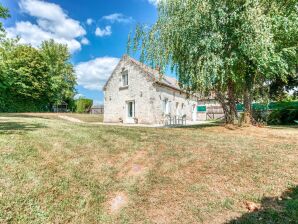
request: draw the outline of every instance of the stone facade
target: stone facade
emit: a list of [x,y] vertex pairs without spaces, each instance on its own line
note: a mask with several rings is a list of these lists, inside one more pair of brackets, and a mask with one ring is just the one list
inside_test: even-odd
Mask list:
[[[160,76],[159,72],[148,67],[133,59],[128,56],[124,56],[116,67],[104,88],[104,122],[119,123],[117,122],[129,123],[152,124],[164,124],[165,116],[167,114],[180,116],[185,115],[187,120],[196,120],[197,112],[197,98],[194,96],[187,96],[178,86],[173,83],[173,78]],[[124,85],[124,77],[126,73],[128,76],[128,85]]]

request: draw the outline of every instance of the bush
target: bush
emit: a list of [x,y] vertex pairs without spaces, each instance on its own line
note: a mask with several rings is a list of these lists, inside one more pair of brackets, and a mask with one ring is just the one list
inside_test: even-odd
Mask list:
[[7,94],[0,93],[0,112],[6,112],[10,113],[12,112],[16,113],[23,112],[41,112],[48,111],[48,105],[42,101],[40,100],[34,100],[29,98],[25,98],[13,96],[11,96]]
[[298,120],[298,101],[285,101],[281,102],[272,102],[267,106],[263,104],[253,104],[253,111],[252,115],[256,122],[261,123],[266,123],[272,125],[288,125],[295,124],[295,120]]
[[76,108],[76,112],[79,113],[84,113],[88,112],[91,108],[93,104],[93,100],[89,99],[86,99],[82,98],[75,101]]
[[295,120],[298,120],[298,109],[282,109],[280,110],[272,111],[269,115],[267,121],[268,124],[273,125],[288,125],[295,124]]
[[270,113],[270,111],[264,110],[253,110],[252,113],[252,115],[254,119],[257,123],[267,123],[267,120]]

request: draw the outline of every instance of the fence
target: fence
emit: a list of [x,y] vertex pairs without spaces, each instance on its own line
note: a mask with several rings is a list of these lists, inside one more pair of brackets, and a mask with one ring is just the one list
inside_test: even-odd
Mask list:
[[175,126],[186,125],[186,115],[180,116],[173,116],[167,115],[165,119],[165,125],[168,126]]
[[220,119],[224,117],[224,112],[222,107],[220,106],[209,106],[208,108],[207,106],[206,115],[206,120],[213,119]]
[[101,107],[95,107],[90,109],[90,114],[104,114],[104,107],[103,106]]
[[[263,111],[270,111],[284,109],[298,109],[298,101],[294,101],[290,102],[271,102],[267,104],[258,103],[254,103],[252,104],[252,108],[253,110],[258,112]],[[223,108],[219,105],[211,105],[205,106],[206,105],[201,105],[197,107],[198,114],[201,114],[201,117],[205,116],[206,113],[206,120],[213,119],[220,119],[224,117],[224,115]],[[236,106],[238,114],[239,113],[244,111],[244,105],[242,104],[238,104]]]

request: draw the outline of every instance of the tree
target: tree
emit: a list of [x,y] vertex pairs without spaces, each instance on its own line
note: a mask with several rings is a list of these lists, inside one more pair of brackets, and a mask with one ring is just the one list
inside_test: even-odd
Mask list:
[[[10,15],[8,9],[3,7],[0,2],[0,18],[1,18],[5,19],[10,17]],[[4,31],[3,26],[3,25],[0,21],[0,32],[3,32]]]
[[93,100],[92,99],[80,98],[76,100],[75,101],[75,105],[77,114],[78,113],[85,113],[89,111],[90,111],[91,108],[93,104]]
[[47,102],[47,88],[48,86],[47,69],[46,63],[44,62],[39,50],[27,45],[19,45],[15,40],[7,40],[2,43],[0,50],[0,81],[1,85],[0,92],[0,107],[1,111],[14,112],[46,110]]
[[[236,101],[242,98],[245,105],[246,117],[250,117],[251,103],[257,86],[264,90],[263,84],[277,77],[282,77],[290,71],[289,64],[293,64],[293,56],[290,63],[286,60],[293,51],[288,48],[285,51],[283,47],[277,48],[277,31],[275,27],[280,26],[276,18],[276,10],[287,18],[292,14],[297,15],[297,6],[295,11],[295,0],[279,3],[279,1],[243,0],[234,1],[222,0],[218,1],[212,0],[162,0],[158,7],[158,21],[152,26],[138,25],[133,39],[129,38],[128,48],[136,52],[140,50],[140,59],[153,67],[158,66],[164,70],[168,65],[178,75],[181,86],[188,91],[206,93],[214,91],[223,107],[227,123],[232,123],[237,115],[236,110]],[[286,9],[291,14],[285,14]],[[284,37],[281,33],[281,34],[280,40]],[[296,20],[292,23],[297,25]],[[288,45],[293,47],[293,43]],[[290,27],[295,30],[294,26]]]
[[298,97],[298,88],[297,90],[298,84],[298,75],[294,76],[289,76],[284,80],[280,78],[277,79],[270,83],[269,88],[269,98],[276,101],[281,101],[287,99],[289,96],[289,92],[292,92],[292,96],[293,98]]
[[41,46],[40,51],[43,58],[46,63],[48,69],[49,83],[49,100],[51,104],[58,104],[64,101],[68,101],[68,102],[72,100],[75,94],[76,77],[74,71],[73,65],[69,61],[71,56],[66,45],[55,43],[53,39],[48,41],[44,41]]
[[270,82],[269,87],[269,98],[275,100],[283,100],[287,96],[287,92],[292,91],[294,92],[293,96],[298,96],[298,62],[297,45],[298,33],[298,8],[296,0],[293,0],[284,2],[280,1],[276,1],[275,4],[268,2],[268,7],[275,8],[275,13],[271,13],[270,16],[272,20],[273,28],[274,35],[276,40],[276,48],[287,63],[287,68],[283,76],[277,77]]
[[41,48],[34,48],[29,45],[19,44],[17,39],[9,39],[5,38],[0,41],[0,111],[15,112],[44,111],[48,111],[54,104],[59,104],[63,101],[71,104],[75,91],[76,78],[74,74],[74,70],[72,65],[69,61],[70,56],[66,46],[58,44],[53,41],[47,41],[42,44]]
[[[247,12],[249,16],[245,16],[243,20],[238,22],[243,32],[245,38],[236,39],[241,40],[237,44],[240,50],[244,66],[241,66],[239,72],[243,72],[242,76],[244,81],[242,85],[244,90],[243,95],[246,120],[251,121],[251,106],[252,100],[257,100],[257,97],[266,94],[265,98],[271,98],[272,94],[274,83],[280,83],[279,80],[286,84],[290,80],[295,80],[297,65],[297,50],[298,28],[298,6],[296,0],[282,1],[248,1],[249,5]],[[245,32],[248,28],[249,32]]]

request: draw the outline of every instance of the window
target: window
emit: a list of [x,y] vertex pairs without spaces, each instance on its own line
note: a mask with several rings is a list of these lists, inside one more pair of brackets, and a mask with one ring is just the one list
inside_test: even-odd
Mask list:
[[123,87],[128,86],[128,71],[123,71],[122,74],[122,85]]
[[131,102],[127,102],[127,109],[128,115],[127,113],[128,118],[132,118],[135,117],[135,105],[134,101],[129,101]]
[[169,114],[170,112],[170,106],[169,101],[167,98],[163,100],[163,113],[165,114]]

